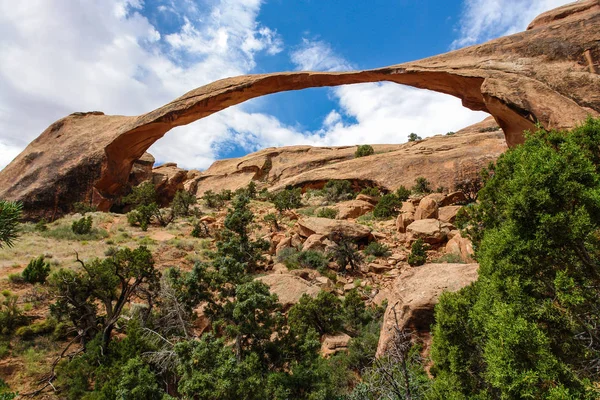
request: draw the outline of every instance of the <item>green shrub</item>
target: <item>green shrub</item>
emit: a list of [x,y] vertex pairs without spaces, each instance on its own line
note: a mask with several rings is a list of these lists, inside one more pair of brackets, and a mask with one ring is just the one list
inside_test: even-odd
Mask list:
[[47,221],[45,218],[41,218],[35,225],[35,231],[42,232],[44,232],[48,230],[47,225]]
[[14,241],[18,235],[18,228],[19,220],[21,217],[23,207],[21,203],[8,201],[0,200],[0,249],[4,246],[12,247]]
[[196,196],[184,190],[178,190],[175,195],[171,205],[171,207],[175,216],[186,216],[190,215],[192,208],[197,202]]
[[401,185],[396,191],[395,193],[398,199],[402,202],[407,201],[410,196],[411,192],[410,190],[405,187],[406,186]]
[[433,192],[430,186],[430,183],[426,178],[422,177],[418,177],[415,181],[415,184],[412,189],[412,192],[418,194],[425,194]]
[[374,150],[372,146],[370,145],[359,145],[355,153],[355,157],[358,158],[368,156],[374,154]]
[[326,269],[328,265],[328,258],[322,253],[318,251],[312,250],[300,251],[296,256],[296,259],[300,267],[305,268],[315,269],[320,271]]
[[221,209],[226,201],[219,195],[211,190],[209,190],[205,192],[201,198],[205,203],[208,208],[215,209]]
[[68,225],[60,225],[41,233],[42,237],[52,238],[58,240],[83,241],[94,240],[98,240],[106,238],[108,234],[104,229],[94,228],[87,234],[77,234],[73,232],[72,226]]
[[451,136],[455,134],[457,132],[450,131],[445,134],[447,136]]
[[205,222],[201,221],[197,221],[193,226],[192,233],[191,231],[191,236],[197,238],[206,238],[210,237],[210,231],[208,226]]
[[457,254],[453,253],[448,253],[434,260],[431,261],[434,263],[454,263],[452,264],[461,263],[465,263],[461,256]]
[[412,142],[422,140],[422,137],[421,137],[415,133],[410,133],[408,137],[408,142]]
[[401,206],[401,202],[396,195],[392,194],[383,195],[373,210],[373,217],[380,219],[387,219],[392,217],[398,214]]
[[97,211],[97,207],[93,206],[93,205],[82,202],[77,202],[73,204],[73,210],[75,213],[79,213],[82,215],[84,215],[89,212],[95,212]]
[[300,268],[300,264],[299,264],[297,259],[298,251],[295,247],[288,247],[280,250],[276,258],[278,262],[282,263],[289,269],[296,269]]
[[351,239],[344,236],[337,237],[337,242],[329,255],[329,256],[333,258],[338,266],[342,273],[346,273],[346,268],[349,264],[351,270],[356,270],[363,263],[364,259],[362,255],[358,250],[356,245],[352,241]]
[[73,222],[71,227],[73,232],[78,235],[85,235],[90,233],[92,229],[92,218],[91,216],[87,216]]
[[379,197],[381,194],[379,188],[375,187],[368,187],[363,189],[362,189],[360,193],[361,194],[373,197]]
[[44,256],[40,254],[40,256],[30,261],[27,266],[22,273],[23,279],[27,282],[32,284],[35,283],[45,283],[46,279],[50,272],[50,264],[44,261]]
[[263,218],[264,222],[268,223],[271,227],[272,232],[273,231],[278,231],[281,229],[280,228],[277,217],[275,213],[267,213]]
[[378,242],[372,242],[367,245],[363,251],[365,255],[371,255],[377,257],[388,257],[391,253],[388,247],[384,244],[382,244]]
[[291,188],[287,188],[279,192],[273,196],[273,202],[276,209],[281,212],[287,210],[289,210],[301,207],[302,204],[301,199],[301,192],[300,188],[293,189]]
[[151,222],[154,215],[159,211],[158,207],[156,203],[152,203],[148,205],[141,205],[137,206],[135,210],[130,211],[127,215],[127,219],[128,223],[132,226],[139,226],[144,231],[146,231]]
[[153,203],[157,203],[157,195],[155,187],[152,182],[147,181],[133,188],[131,193],[123,198],[122,201],[124,204],[128,204],[136,207],[140,205],[149,205]]
[[347,180],[329,180],[325,185],[323,189],[323,194],[325,198],[328,202],[337,202],[354,198],[355,194],[352,187],[352,183]]
[[325,218],[334,219],[336,218],[338,214],[338,210],[337,209],[324,207],[324,208],[319,209],[317,213],[317,217]]
[[33,324],[20,327],[15,331],[15,335],[20,337],[25,340],[29,340],[35,337],[52,333],[55,331],[57,324],[54,319],[49,319],[42,322],[38,322]]
[[411,248],[411,252],[408,257],[408,261],[409,265],[414,266],[419,266],[425,264],[427,259],[426,250],[427,250],[427,246],[422,239],[418,239],[413,243]]
[[13,284],[21,284],[25,283],[25,281],[22,275],[18,273],[12,273],[8,275],[8,280]]
[[22,311],[18,306],[18,296],[7,290],[3,290],[0,295],[0,334],[8,334],[18,327],[24,324],[26,320],[22,313]]

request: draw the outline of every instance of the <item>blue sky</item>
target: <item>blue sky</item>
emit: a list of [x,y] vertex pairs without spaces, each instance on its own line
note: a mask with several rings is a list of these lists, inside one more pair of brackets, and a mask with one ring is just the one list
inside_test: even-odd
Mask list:
[[[373,68],[419,59],[522,30],[537,14],[569,2],[564,0],[369,0],[72,0],[28,0],[24,2],[0,0],[0,169],[55,120],[76,111],[101,110],[108,114],[136,115],[152,110],[194,88],[228,76],[291,70],[341,70]],[[301,144],[322,145],[351,145],[363,143],[403,143],[411,131],[426,136],[453,131],[483,119],[487,115],[462,108],[459,100],[449,96],[388,83],[313,89],[270,95],[233,107],[184,127],[174,129],[150,148],[158,162],[174,161],[187,168],[205,169],[216,159],[242,155],[266,147]]]

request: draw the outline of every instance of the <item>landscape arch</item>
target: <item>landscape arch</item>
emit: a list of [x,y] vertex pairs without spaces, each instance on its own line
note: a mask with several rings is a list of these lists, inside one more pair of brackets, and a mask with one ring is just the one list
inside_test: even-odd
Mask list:
[[99,112],[75,113],[52,124],[0,173],[0,198],[22,200],[29,211],[69,206],[76,201],[89,200],[105,211],[126,188],[133,163],[156,141],[172,128],[187,124],[244,101],[271,93],[309,88],[386,81],[440,92],[460,98],[464,107],[490,113],[503,130],[509,147],[523,141],[523,131],[534,128],[538,123],[547,128],[571,128],[589,115],[600,116],[600,80],[596,66],[600,57],[600,4],[595,0],[588,0],[569,5],[543,14],[532,23],[527,31],[434,57],[372,70],[341,72],[287,72],[226,78],[193,90],[163,106],[140,116],[109,116]]

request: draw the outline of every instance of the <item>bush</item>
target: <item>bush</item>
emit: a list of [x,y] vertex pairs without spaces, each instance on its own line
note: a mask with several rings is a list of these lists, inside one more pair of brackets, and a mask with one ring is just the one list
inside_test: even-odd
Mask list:
[[89,212],[95,212],[97,211],[97,207],[93,206],[93,205],[82,202],[77,202],[73,204],[73,210],[75,213],[79,213],[82,215],[84,215]]
[[41,233],[42,236],[59,240],[88,241],[86,240],[97,240],[106,238],[108,234],[105,230],[97,228],[92,228],[90,232],[86,234],[77,234],[73,232],[72,226],[66,225],[61,225]]
[[450,131],[445,134],[447,136],[451,136],[455,134],[457,132]]
[[13,202],[0,200],[0,249],[5,245],[9,247],[13,247],[13,242],[16,238],[18,234],[18,229],[19,219],[21,218],[22,210],[22,204],[18,202]]
[[47,226],[47,221],[45,218],[41,218],[35,225],[35,231],[42,232],[43,232],[47,231],[48,227]]
[[325,218],[334,219],[336,218],[338,214],[338,210],[337,209],[324,207],[324,208],[319,209],[317,213],[317,217]]
[[374,154],[374,150],[372,146],[370,145],[359,145],[355,153],[355,157],[358,158],[368,156]]
[[430,183],[426,178],[422,177],[417,177],[415,181],[415,185],[413,186],[412,191],[413,192],[417,194],[427,194],[432,192],[432,190],[430,186]]
[[422,239],[418,239],[413,243],[411,248],[411,252],[408,257],[408,261],[409,265],[414,266],[419,266],[425,264],[427,259],[426,250],[427,250],[427,246]]
[[197,221],[193,226],[192,233],[191,231],[191,236],[197,238],[206,238],[210,237],[210,231],[208,226],[205,222],[201,221]]
[[133,188],[131,193],[123,198],[122,201],[124,204],[128,204],[136,207],[142,205],[149,205],[157,202],[157,196],[155,187],[153,183],[149,182],[144,182],[137,186]]
[[399,209],[401,206],[401,202],[396,195],[392,194],[383,195],[373,210],[373,217],[381,219],[387,219],[396,215],[399,213]]
[[45,283],[46,279],[50,272],[50,264],[44,261],[44,256],[40,254],[40,256],[30,261],[27,266],[22,273],[23,279],[27,282],[32,284],[35,283]]
[[385,245],[378,242],[372,242],[367,245],[363,251],[365,255],[369,255],[377,257],[388,257],[391,253],[388,247]]
[[363,189],[362,189],[360,193],[361,194],[373,197],[379,197],[381,194],[379,188],[375,187],[368,187]]
[[209,190],[205,192],[201,198],[205,203],[208,208],[215,209],[219,209],[223,207],[225,201],[222,197],[211,190]]
[[323,189],[323,194],[325,198],[328,202],[335,202],[352,199],[355,195],[352,187],[352,183],[347,180],[329,180],[325,185]]
[[54,332],[57,325],[55,319],[49,319],[42,322],[38,322],[30,325],[20,327],[15,331],[15,335],[20,337],[25,340],[29,340],[37,336],[49,334]]
[[171,207],[175,216],[186,216],[190,215],[191,209],[197,202],[196,196],[184,190],[178,190],[175,195],[171,205]]
[[406,201],[410,197],[411,191],[404,186],[402,184],[396,191],[395,193],[398,200],[402,202]]
[[356,245],[348,238],[340,235],[335,246],[331,251],[330,255],[335,261],[342,272],[345,273],[347,265],[349,265],[351,270],[356,270],[364,261],[362,254],[358,250]]
[[311,250],[302,251],[296,254],[296,258],[298,263],[302,268],[306,268],[315,269],[320,271],[326,269],[328,265],[328,258],[322,253],[318,251]]
[[279,192],[273,196],[273,202],[276,209],[281,212],[287,210],[295,209],[302,205],[301,200],[301,190],[298,188],[295,189],[287,188]]
[[18,327],[24,324],[26,320],[23,315],[17,304],[18,300],[18,296],[12,293],[8,290],[3,290],[0,295],[0,334],[8,334]]
[[87,216],[73,222],[71,228],[74,233],[78,235],[83,235],[88,234],[91,232],[92,228],[92,218],[91,216]]
[[278,231],[281,229],[280,228],[276,214],[272,213],[267,213],[263,218],[264,222],[268,223],[271,227],[272,232],[273,231]]
[[422,137],[421,137],[415,133],[410,133],[408,137],[408,142],[412,142],[422,140]]

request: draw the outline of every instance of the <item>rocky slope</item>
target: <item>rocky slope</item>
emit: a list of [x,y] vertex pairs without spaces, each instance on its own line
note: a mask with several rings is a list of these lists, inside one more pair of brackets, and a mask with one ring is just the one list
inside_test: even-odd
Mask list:
[[184,125],[240,102],[270,93],[307,88],[369,82],[388,81],[450,94],[460,98],[466,107],[489,112],[503,130],[509,145],[520,143],[524,129],[532,129],[537,122],[548,128],[570,128],[589,115],[598,115],[600,111],[600,78],[597,73],[600,54],[600,5],[597,0],[586,0],[543,14],[532,23],[527,31],[431,58],[367,71],[335,72],[294,72],[244,76],[224,79],[194,90],[164,106],[141,116],[108,116],[98,112],[73,114],[54,123],[35,140],[10,164],[0,172],[0,198],[22,200],[29,213],[40,214],[47,209],[57,216],[67,211],[75,201],[89,201],[105,211],[129,187],[128,180],[134,162],[141,157],[149,146],[174,127]]

